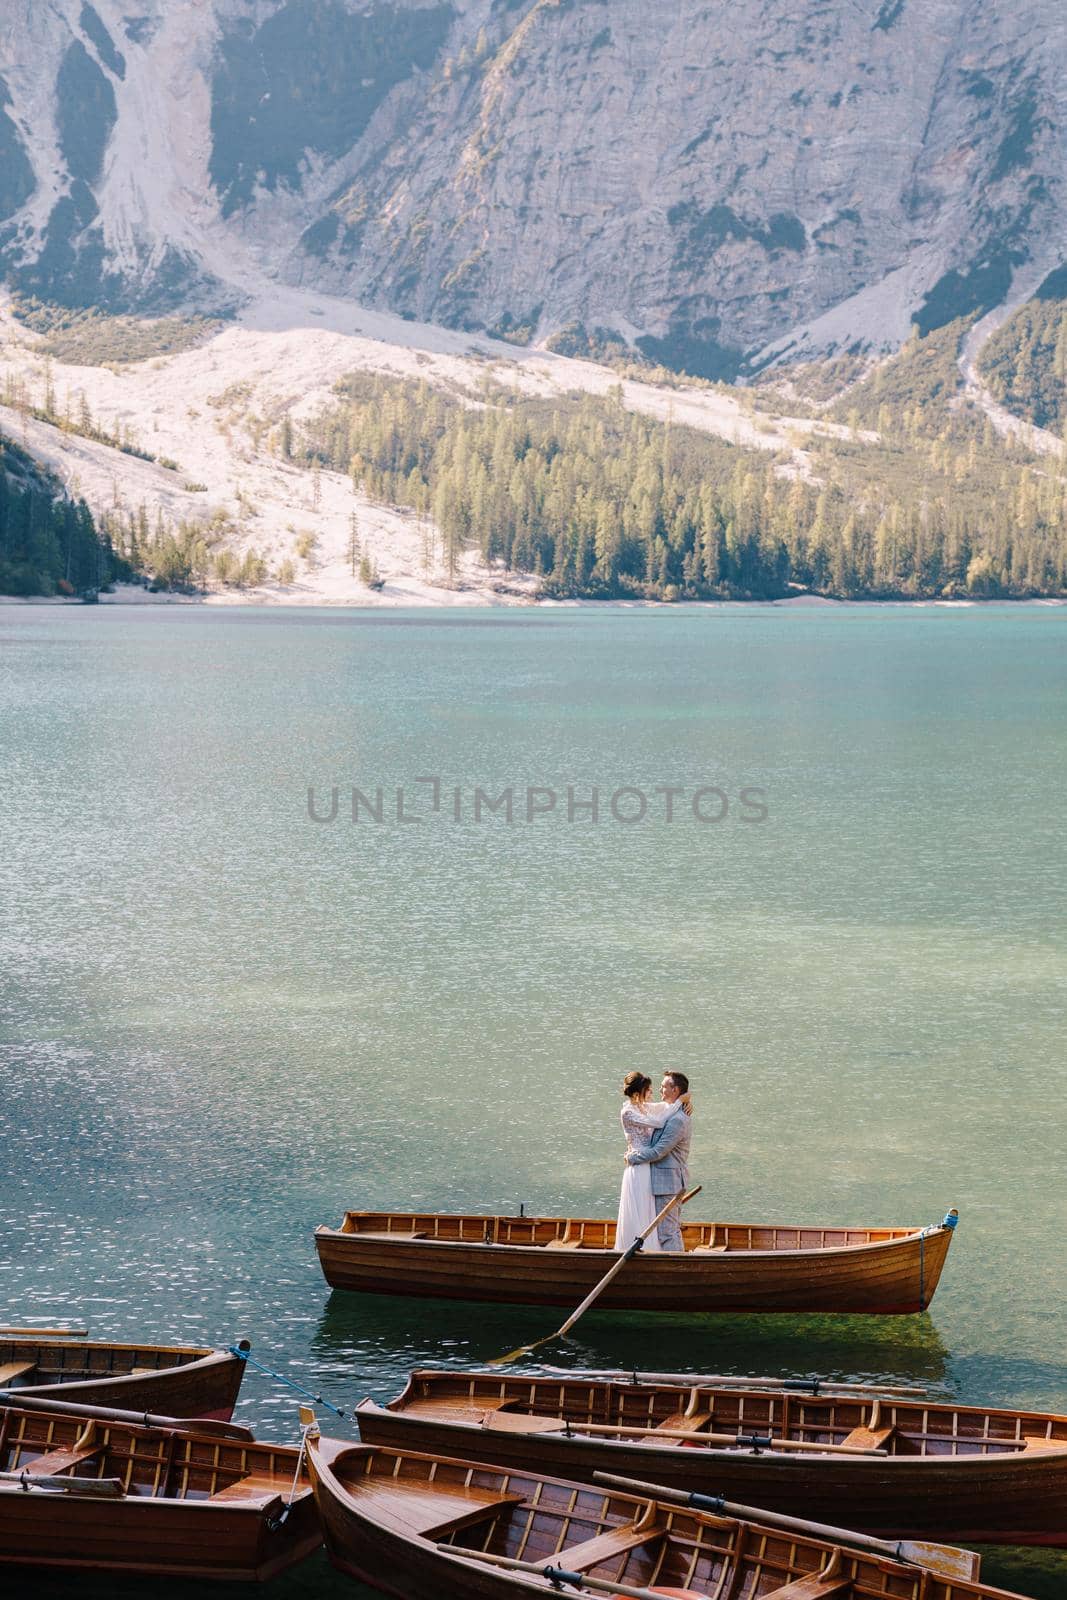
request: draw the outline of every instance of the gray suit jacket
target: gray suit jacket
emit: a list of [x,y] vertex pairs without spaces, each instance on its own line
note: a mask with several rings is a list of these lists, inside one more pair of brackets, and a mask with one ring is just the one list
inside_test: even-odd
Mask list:
[[691,1119],[680,1105],[678,1109],[660,1129],[656,1130],[647,1149],[635,1151],[630,1158],[631,1165],[646,1161],[650,1163],[651,1186],[653,1195],[669,1196],[684,1190],[689,1184],[688,1158],[691,1140]]

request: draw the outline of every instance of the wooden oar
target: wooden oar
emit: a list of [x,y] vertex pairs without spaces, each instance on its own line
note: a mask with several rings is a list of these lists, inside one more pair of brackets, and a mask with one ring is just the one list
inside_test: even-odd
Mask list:
[[83,1339],[88,1336],[86,1329],[60,1328],[0,1328],[0,1339]]
[[801,1452],[830,1453],[868,1457],[887,1457],[889,1452],[884,1449],[800,1440],[781,1439],[768,1436],[702,1432],[695,1430],[671,1429],[621,1424],[603,1424],[580,1422],[563,1422],[559,1431],[570,1434],[627,1435],[650,1436],[674,1440],[689,1440],[707,1444]]
[[574,1378],[596,1379],[645,1385],[667,1385],[688,1387],[709,1387],[783,1391],[804,1396],[835,1392],[904,1397],[925,1397],[928,1393],[927,1388],[853,1383],[846,1380],[777,1378],[740,1375],[701,1375],[687,1374],[593,1369],[578,1371],[560,1368],[548,1368]]
[[652,1234],[659,1224],[676,1205],[680,1207],[696,1196],[703,1188],[699,1185],[684,1193],[673,1196],[649,1225],[622,1254],[591,1292],[559,1329],[527,1346],[521,1346],[490,1362],[489,1366],[502,1366],[530,1354],[543,1345],[565,1336],[628,1262],[641,1250],[644,1240]]
[[42,1475],[34,1477],[31,1462],[24,1472],[0,1471],[0,1482],[16,1484],[21,1489],[37,1489],[86,1497],[107,1498],[123,1498],[124,1492],[122,1480],[118,1478],[94,1479]]
[[[462,1547],[451,1544],[438,1544],[437,1548],[444,1553],[478,1561],[543,1578],[557,1593],[565,1585],[578,1589],[587,1588],[596,1592],[627,1597],[627,1600],[663,1600],[665,1591],[629,1585],[617,1580],[609,1580],[592,1576],[585,1572],[572,1571],[563,1566],[554,1564],[543,1565],[476,1549]],[[566,1550],[560,1552],[560,1560],[565,1559]]]
[[929,1541],[913,1540],[888,1541],[861,1533],[725,1500],[720,1497],[675,1490],[625,1477],[596,1472],[592,1475],[595,1482],[694,1509],[803,1534],[830,1542],[848,1545],[899,1561],[922,1566],[943,1577],[958,1581],[976,1581],[980,1568],[979,1557],[970,1551]]

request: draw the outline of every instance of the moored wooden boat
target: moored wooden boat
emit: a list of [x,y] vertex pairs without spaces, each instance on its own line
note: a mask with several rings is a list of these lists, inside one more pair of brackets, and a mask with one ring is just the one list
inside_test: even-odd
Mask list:
[[15,1330],[0,1331],[0,1389],[132,1410],[147,1410],[177,1417],[210,1417],[227,1421],[233,1413],[245,1368],[245,1361],[231,1351],[201,1347],[103,1342],[54,1334],[16,1334]]
[[298,1449],[196,1431],[195,1421],[174,1429],[142,1426],[110,1417],[90,1418],[20,1407],[11,1403],[0,1412],[0,1563],[211,1579],[254,1580],[273,1576],[315,1550],[321,1538],[308,1476],[298,1468]]
[[751,1520],[676,1506],[658,1498],[569,1482],[535,1473],[310,1437],[308,1460],[329,1554],[338,1569],[404,1600],[512,1600],[578,1588],[643,1597],[672,1595],[680,1600],[722,1600],[726,1596],[784,1600],[983,1600],[1004,1594],[977,1581],[977,1560],[962,1552],[941,1552],[970,1576],[955,1578],[854,1547],[845,1534],[841,1543]]
[[[890,1314],[925,1310],[937,1287],[958,1217],[951,1211],[942,1223],[925,1229],[786,1226],[682,1222],[683,1253],[642,1253],[630,1261],[597,1301],[599,1308],[675,1312],[824,1312]],[[603,1220],[348,1211],[339,1228],[318,1227],[315,1236],[321,1267],[331,1287],[354,1291],[573,1307],[587,1296],[617,1257],[613,1247],[615,1223]]]
[[1067,1417],[878,1396],[767,1390],[698,1379],[678,1383],[484,1373],[415,1371],[402,1394],[383,1408],[367,1400],[356,1410],[362,1438],[371,1444],[460,1457],[590,1482],[595,1472],[613,1472],[691,1491],[720,1494],[775,1511],[847,1525],[884,1537],[928,1537],[956,1542],[1067,1546]]

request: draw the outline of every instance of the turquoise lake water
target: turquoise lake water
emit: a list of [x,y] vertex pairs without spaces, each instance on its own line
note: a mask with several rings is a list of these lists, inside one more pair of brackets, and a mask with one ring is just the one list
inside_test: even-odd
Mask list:
[[[926,1224],[957,1204],[962,1223],[931,1315],[897,1319],[663,1318],[592,1313],[550,1358],[565,1364],[838,1375],[923,1384],[963,1400],[1067,1410],[1064,1018],[1067,999],[1067,611],[1006,606],[967,610],[901,608],[402,612],[0,607],[0,755],[4,800],[0,879],[0,1322],[78,1321],[99,1337],[254,1341],[257,1356],[342,1405],[395,1393],[412,1363],[482,1361],[558,1323],[556,1313],[330,1295],[318,1272],[311,1233],[350,1206],[613,1214],[620,1172],[619,1079],[631,1067],[684,1069],[698,1098],[692,1158],[700,1216],[743,1220]],[[1067,1560],[999,1551],[985,1558],[986,1578],[1033,1596],[1067,1595]],[[295,1397],[250,1373],[240,1411],[265,1436],[296,1438]],[[364,1594],[316,1562],[265,1590],[266,1600]],[[473,812],[475,791],[513,791],[513,814]],[[35,1592],[72,1598],[85,1584],[57,1577]]]

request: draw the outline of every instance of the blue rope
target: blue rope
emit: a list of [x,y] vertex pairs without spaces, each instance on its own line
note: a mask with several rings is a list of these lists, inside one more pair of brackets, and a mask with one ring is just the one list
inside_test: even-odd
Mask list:
[[345,1412],[335,1406],[321,1395],[260,1363],[250,1356],[249,1352],[236,1345],[230,1345],[229,1352],[236,1357],[277,1381],[310,1398],[324,1406],[340,1418],[345,1417]]

